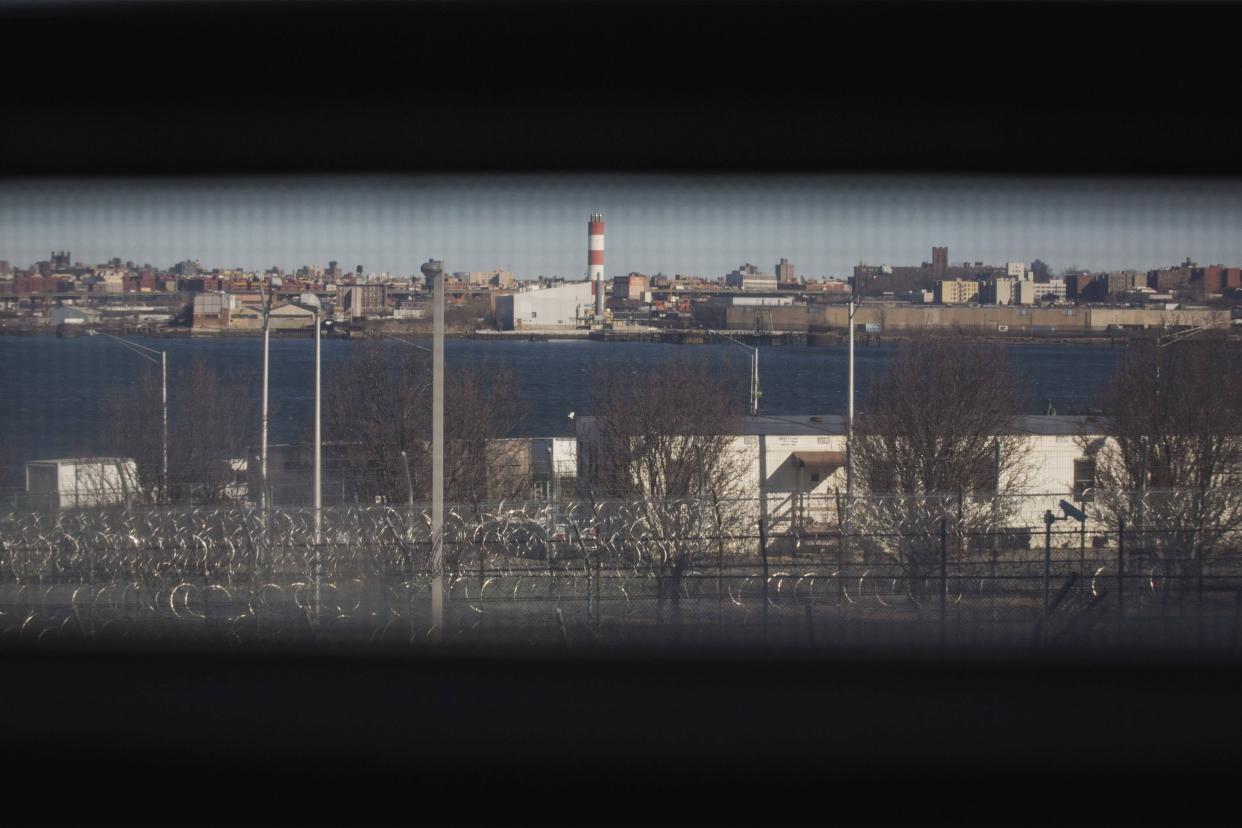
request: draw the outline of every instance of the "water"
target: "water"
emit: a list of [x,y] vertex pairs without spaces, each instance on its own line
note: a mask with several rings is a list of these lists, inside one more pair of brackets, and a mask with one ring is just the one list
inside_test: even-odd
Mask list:
[[[136,388],[143,372],[159,369],[104,336],[61,339],[50,337],[0,337],[0,452],[14,465],[33,459],[93,454],[102,451],[99,426],[101,402],[119,389]],[[613,365],[635,365],[639,370],[670,371],[669,359],[686,353],[703,354],[718,361],[723,370],[736,370],[743,390],[749,373],[749,352],[730,344],[694,346],[648,343],[552,342],[449,340],[446,353],[447,375],[451,383],[455,368],[487,360],[490,365],[504,365],[514,372],[518,388],[529,409],[521,433],[538,436],[571,435],[574,427],[568,413],[589,414],[592,374]],[[1112,375],[1125,351],[1102,346],[1008,345],[1010,363],[1024,382],[1026,411],[1042,414],[1050,397],[1060,414],[1084,408]],[[845,406],[847,358],[845,347],[790,347],[761,348],[762,412],[779,415],[843,412]],[[278,339],[271,343],[272,442],[291,442],[303,439],[313,404],[313,342],[309,339]],[[179,371],[200,356],[237,381],[237,390],[258,399],[262,352],[261,339],[136,339],[139,343],[168,351],[170,404],[176,406]],[[858,399],[863,399],[870,379],[881,371],[901,345],[857,348]],[[325,375],[358,345],[347,341],[323,341]],[[669,373],[669,382],[694,381]],[[248,372],[253,374],[253,384],[242,381]]]

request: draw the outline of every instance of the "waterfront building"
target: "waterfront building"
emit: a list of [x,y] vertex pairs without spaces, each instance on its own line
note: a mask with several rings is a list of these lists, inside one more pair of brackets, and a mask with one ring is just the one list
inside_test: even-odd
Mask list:
[[643,301],[650,290],[650,281],[647,276],[636,273],[632,273],[627,276],[614,277],[612,287],[612,297],[632,301]]
[[936,283],[936,300],[938,304],[964,304],[979,301],[980,288],[979,281],[955,279],[953,280],[943,280]]
[[387,303],[387,286],[380,284],[355,284],[341,287],[343,295],[340,307],[343,319],[351,321],[381,316],[385,314]]
[[775,273],[778,283],[785,284],[792,284],[797,282],[795,270],[795,266],[786,259],[782,257],[775,267]]
[[1054,303],[1063,303],[1067,301],[1067,286],[1066,281],[1062,278],[1052,278],[1048,282],[1036,284],[1036,301],[1045,301],[1050,295],[1053,299]]
[[551,288],[524,290],[496,297],[496,318],[499,330],[516,330],[546,328],[576,328],[593,306],[592,281],[585,281],[559,285]]
[[762,274],[755,265],[747,263],[725,276],[725,286],[742,290],[753,290],[776,291],[778,287],[777,277],[773,274]]
[[980,299],[984,304],[1007,305],[1014,303],[1015,290],[1020,280],[1009,277],[998,277],[985,283],[980,293]]

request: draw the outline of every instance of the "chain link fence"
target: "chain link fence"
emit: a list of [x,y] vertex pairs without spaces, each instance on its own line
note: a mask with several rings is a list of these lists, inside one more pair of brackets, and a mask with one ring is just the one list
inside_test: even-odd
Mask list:
[[[444,528],[446,617],[443,637],[450,641],[577,644],[736,643],[811,646],[1113,645],[1238,647],[1242,631],[1242,560],[1235,533],[1098,519],[1031,521],[1057,503],[1054,495],[1031,495],[1000,505],[953,496],[824,500],[814,525],[761,518],[758,500],[708,501],[589,500],[458,504],[447,508]],[[206,509],[115,508],[68,511],[14,511],[0,516],[0,636],[22,638],[187,637],[245,641],[421,642],[429,638],[433,582],[430,513],[425,507],[365,506],[266,510],[240,504]],[[1145,493],[1147,515],[1161,514],[1153,500],[1170,496]]]

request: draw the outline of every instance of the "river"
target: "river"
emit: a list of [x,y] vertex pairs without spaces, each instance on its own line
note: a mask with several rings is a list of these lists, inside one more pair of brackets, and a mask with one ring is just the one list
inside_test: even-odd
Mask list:
[[[159,370],[106,336],[59,339],[51,337],[0,337],[0,436],[11,464],[33,459],[88,455],[102,452],[99,424],[101,401],[119,388],[136,387],[143,371]],[[744,389],[750,360],[748,351],[729,344],[693,346],[649,343],[557,342],[449,340],[445,355],[450,382],[455,368],[483,361],[512,370],[529,412],[520,433],[538,436],[572,435],[570,412],[589,413],[592,374],[615,365],[633,366],[636,370],[671,371],[670,359],[690,351],[718,361],[723,370],[737,370]],[[1108,346],[1006,345],[1011,368],[1021,375],[1027,412],[1043,413],[1050,398],[1059,414],[1083,409],[1112,375],[1126,351]],[[780,415],[842,412],[845,406],[847,354],[845,347],[762,347],[761,352],[762,412]],[[313,405],[313,342],[308,339],[278,339],[272,341],[271,392],[274,411],[271,435],[273,442],[297,441],[303,433]],[[170,403],[176,406],[179,370],[200,356],[235,379],[261,368],[262,340],[255,338],[134,339],[150,347],[168,350]],[[858,348],[857,382],[861,401],[870,381],[903,345],[895,343]],[[358,344],[340,340],[323,341],[325,376]],[[256,383],[237,391],[259,397]],[[669,382],[694,381],[669,373]]]

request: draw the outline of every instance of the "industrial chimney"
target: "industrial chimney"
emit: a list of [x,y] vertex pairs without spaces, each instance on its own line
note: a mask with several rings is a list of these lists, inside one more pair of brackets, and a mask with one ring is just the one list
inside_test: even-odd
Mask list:
[[588,276],[593,285],[596,318],[602,318],[604,313],[605,288],[604,283],[604,221],[601,213],[592,213],[588,226],[589,243],[588,248]]

